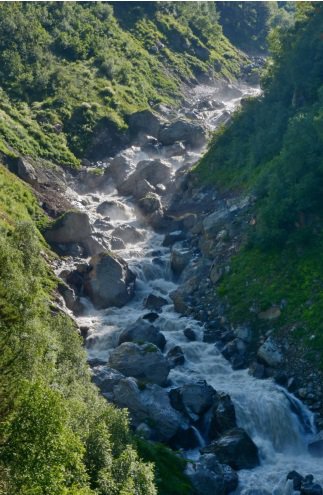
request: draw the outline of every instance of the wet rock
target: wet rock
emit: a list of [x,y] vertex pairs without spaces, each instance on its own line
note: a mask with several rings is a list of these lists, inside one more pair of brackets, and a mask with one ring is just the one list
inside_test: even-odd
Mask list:
[[148,422],[154,436],[154,440],[163,441],[167,441],[171,439],[185,422],[181,414],[173,409],[170,403],[167,391],[157,385],[148,385],[141,391],[133,378],[126,378],[118,383],[113,389],[116,404],[121,407],[126,407],[130,412],[134,425],[138,425],[144,422]]
[[197,432],[195,428],[191,426],[184,427],[180,427],[175,436],[171,440],[170,446],[176,450],[182,449],[181,448],[186,450],[190,449],[194,449],[200,446],[200,440],[198,436]]
[[323,490],[321,486],[317,483],[314,482],[314,477],[311,475],[307,475],[302,483],[301,488],[301,494],[304,495],[321,495],[323,494]]
[[249,343],[252,341],[252,332],[250,328],[246,326],[238,326],[234,331],[235,334],[237,338],[248,344]]
[[237,489],[239,481],[238,475],[230,466],[223,464],[222,467],[223,472],[225,489],[225,493],[228,494],[235,491]]
[[114,230],[112,229],[114,228],[113,226],[108,219],[96,219],[94,223],[94,227],[99,230],[104,231]]
[[323,457],[323,431],[320,431],[313,440],[309,443],[308,448],[310,454],[315,457]]
[[236,427],[236,417],[234,405],[229,395],[225,394],[220,394],[215,400],[210,410],[207,414],[206,421],[208,437],[211,440],[217,439],[223,434],[228,431]]
[[259,460],[258,449],[252,440],[244,430],[240,428],[234,428],[221,437],[219,440],[213,442],[208,446],[200,450],[203,453],[212,453],[217,456],[218,460],[222,463],[227,464],[236,470],[243,469],[251,469],[259,465]]
[[165,158],[169,158],[175,156],[182,156],[186,153],[186,149],[183,143],[181,142],[177,142],[173,144],[168,146],[164,146],[161,150],[161,152]]
[[135,243],[143,241],[145,238],[145,232],[137,229],[134,226],[125,224],[119,226],[112,231],[112,236],[120,239],[126,243],[128,243],[135,244]]
[[171,402],[174,408],[183,412],[193,421],[197,421],[202,414],[211,406],[216,396],[216,391],[204,381],[186,384],[180,387],[170,390],[169,394]]
[[103,240],[100,242],[96,236],[92,235],[90,236],[84,240],[83,240],[81,244],[84,251],[84,256],[87,257],[96,255],[105,251],[108,246],[104,246],[100,243],[104,241]]
[[122,239],[113,236],[109,238],[110,246],[111,250],[124,250],[126,247],[125,243]]
[[275,341],[270,337],[269,337],[259,349],[257,355],[259,359],[263,361],[269,366],[275,368],[283,362],[283,356],[278,347]]
[[47,242],[56,244],[77,243],[82,241],[89,237],[92,232],[88,214],[78,211],[70,211],[65,213],[48,228],[44,232],[44,236]]
[[150,193],[145,196],[139,200],[138,205],[141,210],[146,214],[150,214],[155,212],[156,211],[161,209],[162,207],[161,203],[160,198],[157,194],[153,193]]
[[175,367],[181,365],[183,365],[185,361],[185,357],[182,348],[179,346],[174,346],[173,348],[168,351],[167,357],[171,365],[171,367]]
[[160,296],[158,296],[154,294],[150,294],[145,300],[144,303],[144,307],[148,309],[156,311],[161,311],[162,307],[168,304],[168,301],[164,298]]
[[181,314],[187,314],[189,310],[186,300],[185,294],[182,291],[178,289],[169,294],[174,304],[174,307],[175,311]]
[[119,337],[118,344],[119,345],[125,342],[133,342],[142,343],[149,342],[155,345],[162,350],[163,350],[166,344],[166,340],[164,336],[156,327],[152,325],[147,321],[143,319],[139,318],[135,323],[129,326],[122,331]]
[[139,345],[131,342],[127,342],[122,344],[112,351],[109,360],[109,365],[113,368],[128,376],[134,377],[145,382],[155,383],[159,385],[165,385],[170,370],[170,366],[167,359],[160,351],[157,346],[150,344]]
[[100,309],[113,306],[121,307],[129,301],[134,296],[135,275],[128,267],[127,263],[121,258],[108,252],[104,252],[92,257],[89,264],[89,268],[84,281],[84,288],[85,294],[89,296],[96,308]]
[[158,159],[153,159],[149,160],[143,160],[138,163],[136,169],[119,187],[119,191],[123,194],[132,195],[139,199],[148,194],[155,191],[154,186],[155,186],[161,183],[166,183],[170,180],[171,172],[171,167],[166,163]]
[[161,128],[158,137],[159,141],[164,145],[169,145],[173,144],[178,141],[180,141],[194,148],[198,148],[203,146],[206,142],[206,133],[204,128],[202,125],[185,120],[179,120],[169,124],[167,124]]
[[112,177],[117,187],[124,182],[127,177],[128,177],[132,170],[132,164],[130,158],[124,153],[120,153],[114,157],[110,163],[106,173],[107,175]]
[[93,381],[98,387],[103,394],[108,393],[112,394],[114,386],[118,384],[120,380],[125,378],[123,374],[105,365],[100,365],[92,368],[93,377],[92,378]]
[[286,479],[288,480],[292,480],[293,482],[293,486],[294,490],[300,491],[301,489],[302,484],[304,480],[303,476],[301,476],[298,472],[294,471],[290,471],[292,472],[289,472]]
[[265,370],[265,366],[263,364],[256,362],[255,362],[251,364],[249,370],[249,374],[250,374],[256,378],[260,379],[264,379],[266,376]]
[[182,231],[173,231],[175,232],[168,233],[165,237],[163,242],[163,246],[166,247],[172,246],[174,244],[185,239],[186,236],[184,232]]
[[158,319],[159,317],[159,315],[158,314],[154,312],[151,312],[146,314],[143,317],[144,320],[147,320],[152,323]]
[[183,332],[186,338],[190,341],[196,341],[196,334],[194,330],[190,328],[185,328]]
[[175,243],[172,248],[171,251],[171,267],[175,274],[179,275],[189,263],[191,259],[192,255],[191,251],[188,249],[183,247],[181,243]]
[[96,211],[103,216],[108,216],[110,219],[115,220],[127,220],[128,216],[127,213],[126,208],[120,201],[114,200],[107,200],[103,202],[97,207]]
[[197,495],[209,495],[213,494],[220,495],[225,495],[226,492],[223,471],[221,465],[216,460],[214,456],[210,459],[206,459],[207,456],[202,456],[199,462],[187,467],[186,474],[190,480],[196,494]]

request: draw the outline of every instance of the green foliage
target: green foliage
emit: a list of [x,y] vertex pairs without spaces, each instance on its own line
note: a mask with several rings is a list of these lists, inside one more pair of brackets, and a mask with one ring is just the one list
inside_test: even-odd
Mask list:
[[152,466],[141,461],[134,447],[134,441],[128,427],[128,417],[125,411],[120,411],[100,397],[97,389],[92,383],[81,339],[71,319],[59,312],[52,302],[56,281],[43,257],[44,242],[36,226],[44,223],[39,208],[29,188],[1,166],[0,171],[0,306],[0,453],[1,493],[8,495],[133,495],[156,494]]
[[186,464],[186,461],[178,454],[161,444],[149,442],[138,438],[137,440],[138,450],[145,461],[149,461],[155,464],[156,481],[158,489],[158,495],[190,495],[192,488],[188,478],[185,476],[184,472]]
[[268,47],[267,38],[272,28],[277,27],[287,29],[293,24],[294,10],[293,2],[274,2],[258,1],[238,2],[220,1],[215,3],[220,14],[220,21],[223,27],[224,34],[231,40],[233,44],[248,52],[257,53],[267,52]]
[[[202,181],[216,184],[225,189],[242,189],[256,197],[254,213],[255,225],[249,226],[247,243],[233,259],[231,273],[225,274],[217,292],[228,300],[231,317],[236,322],[248,321],[252,323],[255,330],[275,328],[277,332],[286,332],[291,340],[302,343],[309,359],[323,369],[322,283],[323,269],[321,253],[323,242],[322,229],[323,207],[323,137],[322,102],[323,46],[321,32],[323,17],[322,5],[305,1],[297,6],[296,24],[289,31],[275,30],[271,39],[273,53],[263,82],[264,94],[259,98],[249,102],[235,116],[231,125],[226,129],[221,129],[215,136],[208,152],[196,168],[196,172]],[[267,325],[256,316],[261,311],[268,310],[273,304],[281,307],[281,317]]]
[[222,35],[214,3],[207,4],[179,2],[175,8],[172,2],[159,3],[153,6],[137,3],[123,5],[94,2],[55,3],[45,2],[16,2],[0,5],[0,84],[3,89],[0,98],[0,149],[12,148],[21,154],[44,158],[63,165],[78,166],[78,158],[91,154],[93,137],[103,129],[109,134],[125,131],[126,125],[126,115],[136,110],[156,105],[162,102],[174,104],[181,94],[181,84],[213,70],[216,60],[219,76],[234,77],[238,75],[243,58]]

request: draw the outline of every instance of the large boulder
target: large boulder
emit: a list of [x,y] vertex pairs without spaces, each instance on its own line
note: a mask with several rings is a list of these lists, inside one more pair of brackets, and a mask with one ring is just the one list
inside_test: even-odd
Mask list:
[[128,243],[135,244],[135,243],[143,241],[145,238],[145,232],[142,230],[136,229],[134,226],[125,224],[119,226],[112,231],[111,235],[114,237],[121,239],[126,243]]
[[159,311],[161,311],[162,307],[168,304],[168,303],[167,299],[166,299],[161,296],[160,296],[153,294],[149,294],[145,300],[144,303],[144,307],[150,310]]
[[134,377],[144,382],[148,382],[155,383],[162,386],[166,384],[168,375],[170,370],[170,365],[167,359],[153,343],[140,345],[130,342],[125,342],[115,349],[112,352],[109,359],[109,365],[113,368],[128,376]]
[[208,439],[213,440],[219,438],[223,433],[236,427],[236,417],[234,405],[229,395],[225,394],[220,394],[215,401],[207,415],[206,421],[207,423],[207,427]]
[[123,194],[128,195],[132,195],[140,200],[144,196],[155,191],[154,187],[160,184],[167,183],[170,179],[172,170],[169,164],[158,159],[152,159],[150,160],[143,160],[138,163],[136,169],[123,183],[119,185],[119,191]]
[[129,156],[124,153],[120,153],[114,157],[111,161],[106,171],[106,175],[109,177],[112,177],[117,187],[125,181],[125,180],[130,174],[133,170],[133,165]]
[[206,131],[202,125],[185,120],[178,120],[162,127],[159,133],[158,138],[160,142],[164,145],[169,145],[173,144],[178,141],[181,141],[186,144],[191,146],[193,148],[197,148],[201,147],[205,144],[206,140]]
[[150,136],[157,137],[159,132],[160,126],[161,125],[159,116],[150,110],[146,109],[147,110],[141,110],[129,115],[127,118],[127,121],[132,135],[135,136],[139,134],[149,134]]
[[113,306],[121,307],[127,303],[134,295],[135,275],[129,268],[126,262],[121,258],[108,252],[104,252],[92,257],[89,263],[89,268],[84,281],[84,293],[89,296],[95,307],[99,309],[105,308]]
[[210,408],[217,394],[215,390],[204,381],[194,383],[189,383],[177,388],[170,390],[169,394],[171,402],[174,408],[186,414],[192,421],[197,421],[202,414],[206,412],[206,410]]
[[125,407],[129,410],[134,426],[137,426],[143,422],[147,422],[154,432],[155,440],[162,441],[169,441],[176,433],[181,425],[185,425],[185,421],[178,411],[175,411],[172,407],[166,390],[157,385],[147,384],[143,390],[140,390],[134,378],[128,378],[120,380],[113,390],[114,396],[114,402],[121,407]]
[[118,341],[119,345],[125,342],[133,342],[142,343],[149,342],[157,346],[162,350],[164,349],[166,342],[164,335],[153,325],[146,320],[139,318],[136,322],[130,325],[123,330],[120,335]]
[[92,372],[93,374],[92,379],[94,383],[98,386],[103,395],[106,394],[113,394],[113,389],[119,382],[121,380],[125,378],[124,375],[117,371],[104,365],[99,365],[92,368]]
[[236,470],[243,469],[251,469],[259,465],[259,456],[257,447],[247,433],[241,428],[234,428],[221,437],[219,440],[213,442],[208,446],[202,449],[202,453],[211,453],[215,455],[222,464],[227,464]]
[[17,164],[17,173],[18,177],[19,177],[26,182],[32,184],[36,182],[37,180],[37,176],[36,172],[34,168],[26,159],[20,158],[19,157]]
[[161,205],[160,197],[155,193],[149,193],[139,200],[138,205],[144,214],[149,215],[162,208],[162,203]]
[[214,494],[219,495],[224,495],[236,490],[238,483],[238,478],[237,473],[234,472],[230,466],[220,464],[215,456],[211,454],[205,454],[200,457],[199,461],[188,467],[186,472],[194,488],[196,495],[210,495]]
[[96,211],[100,214],[105,217],[110,217],[111,220],[127,220],[128,218],[128,214],[125,205],[123,205],[120,201],[116,200],[107,200],[103,202],[96,208]]
[[88,215],[86,213],[78,211],[70,211],[65,213],[48,227],[43,234],[47,242],[56,244],[75,243],[82,242],[91,235],[91,227]]
[[212,237],[216,236],[230,218],[230,209],[224,208],[215,211],[204,218],[203,223],[203,228],[204,232],[208,237]]

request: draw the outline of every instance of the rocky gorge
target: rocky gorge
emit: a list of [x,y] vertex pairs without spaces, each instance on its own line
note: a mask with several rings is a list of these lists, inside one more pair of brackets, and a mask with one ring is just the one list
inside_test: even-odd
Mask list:
[[[297,491],[307,495],[321,495],[322,474],[321,465],[322,443],[320,413],[322,409],[320,375],[309,378],[296,370],[300,361],[288,359],[292,352],[287,341],[279,340],[270,332],[256,336],[246,322],[234,327],[227,318],[225,301],[216,294],[217,283],[230,268],[230,258],[238,250],[244,236],[246,225],[252,222],[253,197],[223,196],[212,188],[199,188],[189,170],[203,152],[210,132],[230,119],[233,112],[245,97],[258,95],[258,87],[221,83],[214,86],[199,86],[192,91],[180,110],[162,107],[154,113],[146,111],[133,114],[130,119],[131,141],[129,147],[103,162],[83,167],[81,172],[66,175],[63,195],[71,207],[45,231],[45,238],[60,256],[55,268],[62,281],[59,288],[62,299],[60,304],[75,316],[85,343],[94,381],[108,400],[130,411],[133,429],[145,438],[166,443],[189,459],[187,474],[198,495],[213,493],[223,494],[238,490],[245,494],[286,493]],[[281,310],[278,306],[258,314],[259,319],[270,321]],[[32,170],[27,166],[24,171],[32,181]]]

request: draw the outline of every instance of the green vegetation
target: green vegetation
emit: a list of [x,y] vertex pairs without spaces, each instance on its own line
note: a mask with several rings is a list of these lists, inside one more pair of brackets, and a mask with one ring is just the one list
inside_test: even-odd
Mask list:
[[295,8],[294,2],[277,2],[255,1],[241,2],[219,1],[216,5],[220,16],[220,20],[224,33],[233,44],[244,50],[248,53],[260,54],[268,50],[267,38],[272,29],[278,26],[284,29],[288,29],[293,23],[293,16]]
[[[278,29],[271,36],[272,55],[263,84],[264,92],[262,97],[246,103],[241,111],[236,115],[228,129],[222,129],[215,135],[209,151],[196,168],[196,172],[202,181],[214,183],[223,188],[254,194],[256,198],[254,226],[249,226],[248,241],[233,261],[231,273],[225,276],[219,291],[226,296],[230,304],[230,312],[236,321],[253,320],[257,329],[262,325],[252,311],[256,307],[256,312],[283,303],[281,316],[273,326],[280,330],[298,328],[292,334],[303,340],[309,350],[321,350],[323,342],[322,309],[322,294],[323,266],[320,261],[323,242],[322,228],[323,206],[323,168],[322,99],[323,47],[321,29],[323,18],[322,5],[308,3],[299,4],[296,24],[288,31]],[[323,367],[323,360],[321,352],[318,357]]]
[[152,466],[139,460],[134,441],[129,431],[127,414],[115,408],[99,396],[97,388],[92,384],[84,350],[73,322],[59,311],[52,303],[56,282],[44,259],[43,242],[36,225],[42,225],[43,215],[29,188],[1,166],[0,173],[0,334],[1,347],[0,368],[0,492],[7,495],[48,494],[67,495],[155,494]]
[[168,448],[161,444],[149,442],[138,439],[137,444],[139,452],[143,459],[147,461],[154,462],[155,466],[155,476],[159,495],[191,495],[191,486],[189,480],[183,473],[186,464],[185,460]]
[[[116,136],[126,129],[126,116],[134,111],[163,103],[177,104],[181,95],[181,83],[194,81],[197,76],[214,73],[219,77],[233,78],[239,74],[241,62],[247,59],[234,48],[222,34],[214,4],[158,2],[150,5],[140,3],[87,3],[13,2],[0,5],[0,133],[0,149],[14,149],[20,154],[43,158],[64,165],[77,166],[80,158],[109,154]],[[106,145],[102,150],[94,138],[103,134]]]

